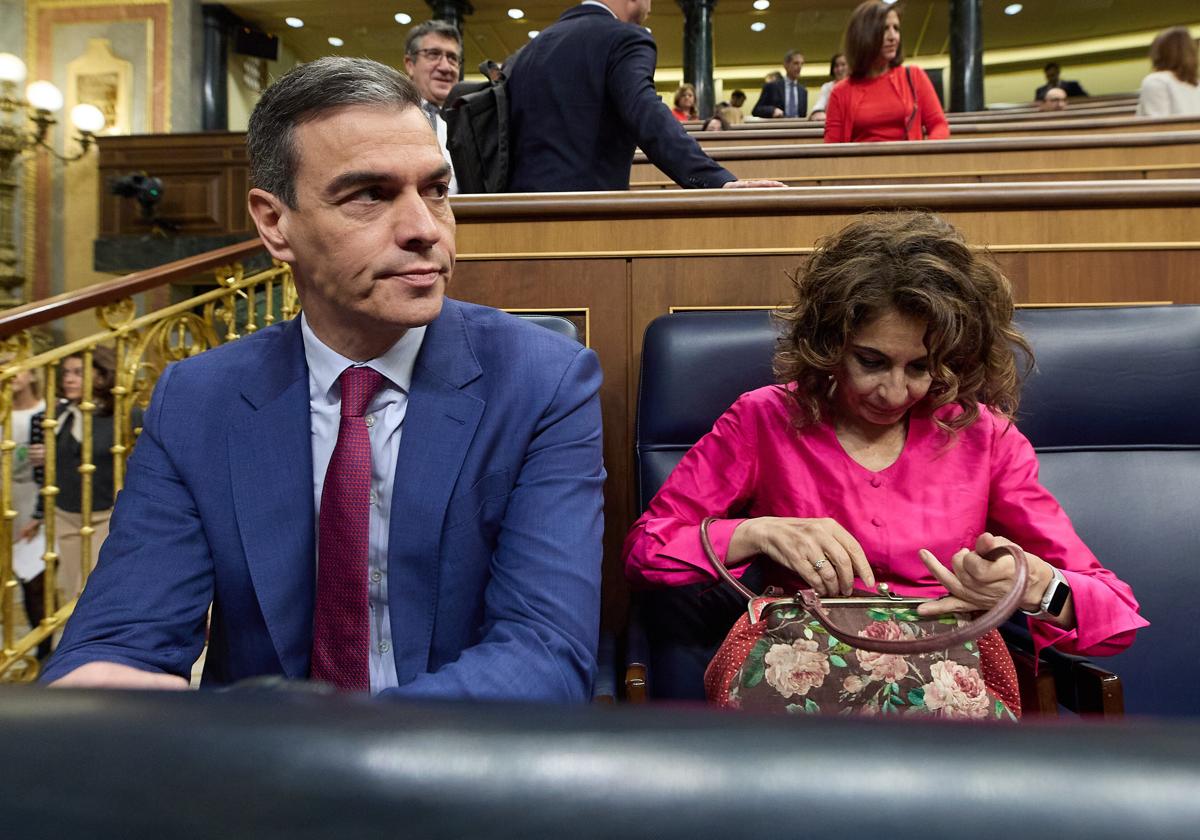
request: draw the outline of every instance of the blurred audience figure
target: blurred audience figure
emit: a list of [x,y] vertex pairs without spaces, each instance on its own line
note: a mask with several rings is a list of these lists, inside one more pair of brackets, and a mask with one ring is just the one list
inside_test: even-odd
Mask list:
[[[59,492],[55,497],[57,542],[59,561],[57,580],[59,605],[78,596],[83,587],[82,567],[85,560],[93,568],[102,543],[107,538],[114,499],[114,435],[115,427],[113,387],[118,383],[115,353],[108,347],[95,347],[92,356],[93,383],[91,401],[95,406],[91,420],[91,536],[90,557],[82,556],[83,498],[82,480],[84,420],[81,405],[83,398],[84,359],[82,355],[71,355],[62,360],[59,370],[59,394],[55,435],[56,474],[55,482]],[[41,527],[45,511],[40,503],[33,518],[21,532],[21,539],[32,539]],[[30,448],[30,459],[35,468],[43,468],[45,463],[45,444],[32,444]],[[134,411],[133,428],[141,424],[141,411]],[[44,412],[34,415],[32,422],[40,426],[44,418]]]
[[492,59],[486,59],[480,66],[480,71],[487,77],[489,81],[494,82],[498,81],[503,74],[501,65]]
[[724,119],[725,123],[729,126],[743,124],[745,121],[745,116],[741,109],[730,104],[725,103],[717,107],[716,114]]
[[1060,88],[1071,98],[1089,96],[1077,81],[1064,81],[1060,80],[1061,68],[1057,62],[1049,62],[1043,68],[1047,83],[1036,90],[1035,100],[1040,102],[1044,100],[1048,91],[1054,88]]
[[1048,90],[1041,102],[1038,103],[1038,109],[1043,112],[1058,111],[1066,110],[1068,103],[1068,97],[1066,92],[1063,88],[1057,87],[1053,87]]
[[697,119],[695,87],[689,83],[683,83],[674,95],[674,106],[671,113],[681,122]]
[[849,67],[849,77],[832,88],[826,108],[824,139],[826,143],[894,141],[949,138],[949,126],[936,93],[925,71],[917,66],[904,66],[899,14],[894,7],[878,0],[869,0],[860,4],[853,12],[845,34],[845,51]]
[[786,77],[780,76],[777,80],[769,81],[763,86],[759,99],[752,111],[754,116],[764,118],[803,117],[807,111],[807,90],[799,80],[805,61],[804,56],[797,50],[792,49],[785,54],[783,62]]
[[1137,116],[1158,117],[1181,115],[1200,115],[1200,87],[1198,83],[1198,55],[1197,44],[1186,27],[1178,26],[1165,30],[1154,39],[1149,53],[1154,71],[1146,76],[1141,83],[1137,111]]
[[[12,443],[11,508],[15,513],[11,528],[13,536],[13,571],[22,588],[22,599],[30,628],[36,627],[45,617],[44,590],[44,562],[40,557],[45,545],[33,535],[24,537],[25,530],[34,517],[38,507],[40,485],[35,476],[29,448],[42,440],[43,431],[39,423],[35,428],[34,419],[45,411],[41,370],[20,372],[11,379],[11,437]],[[51,642],[47,638],[38,646],[37,657],[43,660],[50,652]],[[0,355],[0,366],[6,367],[17,360],[12,354]]]
[[846,57],[843,53],[837,53],[832,58],[830,64],[830,80],[824,83],[821,88],[816,102],[810,115],[810,119],[821,121],[825,119],[825,112],[830,94],[835,84],[845,78],[849,72],[849,66]]
[[746,99],[746,94],[740,89],[735,89],[730,96],[729,104],[740,111],[744,106]]
[[717,131],[724,131],[729,129],[729,124],[725,118],[719,113],[712,115],[704,124],[703,129],[704,132]]

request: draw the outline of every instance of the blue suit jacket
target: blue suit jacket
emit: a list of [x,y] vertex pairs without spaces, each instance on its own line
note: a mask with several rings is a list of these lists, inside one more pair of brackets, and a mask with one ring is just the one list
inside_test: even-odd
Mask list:
[[642,27],[619,21],[606,8],[580,5],[566,11],[559,20],[526,44],[506,66],[510,104],[510,192],[628,190],[635,147],[640,147],[654,164],[681,186],[693,188],[718,188],[735,177],[708,157],[686,132],[657,95],[653,82],[656,59],[656,43]]
[[[764,118],[772,118],[776,107],[786,112],[786,91],[784,78],[763,85],[759,99],[752,110],[754,116]],[[807,89],[800,83],[797,89],[797,118],[804,118],[807,114]]]
[[[494,310],[449,300],[428,329],[415,367],[398,455],[388,548],[388,595],[400,696],[492,699],[585,700],[594,674],[599,615],[603,477],[598,363],[594,353],[549,331]],[[261,674],[303,679],[309,674],[316,564],[308,374],[298,318],[168,367],[157,385],[101,555],[44,679],[51,680],[90,660],[115,662],[185,676],[200,652],[209,603],[213,608],[204,683],[222,684]]]

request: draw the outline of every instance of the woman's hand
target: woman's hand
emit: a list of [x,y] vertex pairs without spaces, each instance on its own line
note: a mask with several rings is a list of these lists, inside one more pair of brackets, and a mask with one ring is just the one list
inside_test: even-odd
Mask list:
[[[1015,544],[1010,541],[986,532],[977,539],[974,551],[963,547],[952,556],[952,571],[948,569],[928,550],[922,549],[919,554],[927,568],[948,591],[948,596],[920,605],[917,612],[922,615],[938,615],[953,612],[987,610],[1000,601],[1012,588],[1016,573],[1015,562],[1011,554],[1006,554],[993,561],[981,556],[998,547]],[[1052,576],[1049,563],[1027,551],[1028,578],[1021,606],[1026,609],[1037,610]]]
[[44,444],[33,444],[28,447],[28,456],[31,464],[36,467],[40,467],[44,465],[45,459],[45,448]]
[[798,575],[821,596],[848,595],[853,591],[853,580],[857,576],[870,588],[875,587],[875,579],[864,552],[856,539],[832,518],[816,519],[762,517],[746,520],[735,529],[730,542],[728,561],[734,562],[760,553]]
[[25,524],[18,536],[19,541],[28,541],[33,539],[36,535],[42,524],[42,520],[34,518]]

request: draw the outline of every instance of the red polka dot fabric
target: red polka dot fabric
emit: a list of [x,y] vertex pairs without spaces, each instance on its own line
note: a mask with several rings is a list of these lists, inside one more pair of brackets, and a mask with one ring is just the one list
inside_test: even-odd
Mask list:
[[346,691],[366,691],[370,690],[368,572],[371,465],[370,437],[363,413],[383,383],[383,375],[367,367],[349,367],[341,375],[341,417],[338,438],[326,472],[321,499],[318,532],[318,565],[311,670],[312,679],[331,683]]

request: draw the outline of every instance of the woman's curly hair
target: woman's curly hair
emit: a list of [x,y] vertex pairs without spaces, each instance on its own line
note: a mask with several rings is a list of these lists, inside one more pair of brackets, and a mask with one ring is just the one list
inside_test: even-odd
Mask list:
[[863,215],[837,233],[820,241],[808,262],[793,278],[794,302],[775,312],[783,327],[774,359],[774,371],[780,383],[797,385],[791,392],[798,406],[796,426],[809,425],[831,415],[830,377],[838,370],[854,333],[889,310],[925,321],[931,386],[925,401],[930,412],[953,402],[962,407],[962,413],[938,426],[952,434],[976,421],[982,402],[1012,420],[1018,407],[1020,382],[1015,351],[1025,355],[1024,374],[1033,366],[1033,354],[1028,344],[1014,324],[1011,286],[989,253],[973,251],[955,228],[938,216],[928,212],[901,212]]

